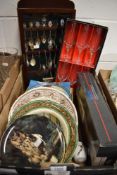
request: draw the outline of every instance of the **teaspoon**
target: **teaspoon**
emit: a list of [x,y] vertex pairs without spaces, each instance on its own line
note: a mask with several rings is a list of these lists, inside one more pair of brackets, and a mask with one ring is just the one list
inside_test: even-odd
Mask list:
[[36,61],[32,53],[32,57],[30,61],[30,64],[33,68],[36,64]]

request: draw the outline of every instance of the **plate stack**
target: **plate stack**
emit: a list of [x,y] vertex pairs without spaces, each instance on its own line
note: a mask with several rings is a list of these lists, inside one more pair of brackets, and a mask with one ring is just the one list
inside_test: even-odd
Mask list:
[[78,118],[76,109],[72,101],[69,96],[64,89],[56,86],[45,87],[41,86],[39,87],[33,88],[27,91],[18,98],[13,104],[9,113],[8,120],[8,126],[2,138],[1,147],[1,152],[2,162],[7,165],[20,167],[29,166],[35,166],[43,168],[46,168],[55,163],[59,163],[70,162],[74,154],[78,141]]

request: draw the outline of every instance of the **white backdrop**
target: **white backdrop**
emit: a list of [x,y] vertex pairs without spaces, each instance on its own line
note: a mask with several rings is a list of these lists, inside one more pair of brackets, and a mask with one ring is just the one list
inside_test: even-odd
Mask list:
[[[117,0],[73,0],[75,4],[76,10],[76,18],[79,20],[86,21],[106,26],[110,29],[109,30],[105,43],[100,59],[97,69],[97,71],[101,68],[112,69],[117,63]],[[19,54],[21,53],[20,44],[19,32],[17,16],[17,4],[18,0],[0,0],[0,47],[14,47],[18,48],[19,52]]]

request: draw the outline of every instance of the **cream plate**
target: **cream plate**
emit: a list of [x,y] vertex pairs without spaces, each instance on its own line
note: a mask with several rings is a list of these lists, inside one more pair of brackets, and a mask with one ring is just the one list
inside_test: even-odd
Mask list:
[[22,106],[33,100],[38,100],[36,99],[40,100],[38,99],[43,98],[45,97],[46,99],[48,98],[50,100],[62,105],[64,107],[70,112],[71,116],[75,119],[76,125],[78,125],[78,118],[76,109],[73,103],[69,97],[64,93],[60,91],[57,89],[50,87],[37,87],[39,88],[35,88],[25,92],[25,93],[18,97],[19,98],[15,101],[10,110],[8,118],[8,122],[10,122],[12,115]]
[[35,115],[32,115],[24,116],[18,119],[11,125],[7,129],[4,134],[1,142],[2,144],[0,148],[1,156],[3,165],[6,165],[20,167],[31,167],[39,167],[46,168],[50,166],[51,164],[56,163],[61,163],[64,161],[65,151],[65,140],[62,132],[60,127],[59,127],[51,120],[45,116],[33,114]]
[[[18,108],[20,109],[16,111],[12,117],[11,123],[18,118],[26,114],[29,114],[31,111],[33,114],[32,109],[33,111],[35,110],[43,108],[47,108],[47,109],[49,108],[55,111],[63,116],[64,116],[64,118],[69,126],[70,132],[70,140],[66,150],[64,161],[66,162],[70,160],[71,160],[72,157],[74,152],[77,145],[78,137],[78,132],[77,128],[76,123],[71,115],[65,108],[58,104],[54,102],[47,100],[49,101],[45,100],[37,100],[33,101],[29,103],[28,103],[22,107]],[[66,123],[62,124],[62,127],[64,127],[63,125]],[[56,117],[57,118],[58,114]],[[62,123],[62,120],[61,121]],[[64,134],[65,136],[65,133]]]
[[[57,111],[52,109],[48,107],[44,108],[45,107],[41,107],[39,108],[35,108],[31,110],[26,112],[25,115],[30,115],[35,114],[45,116],[50,119],[59,126],[62,130],[64,134],[64,136],[66,140],[66,144],[68,145],[70,141],[70,129],[68,124],[65,118],[62,114],[62,113],[57,112]],[[13,115],[15,116],[13,117],[10,124],[16,120],[17,119],[17,115]]]

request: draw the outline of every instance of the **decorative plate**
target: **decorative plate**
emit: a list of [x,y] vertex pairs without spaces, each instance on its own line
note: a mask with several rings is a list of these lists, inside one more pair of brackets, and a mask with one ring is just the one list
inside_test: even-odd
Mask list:
[[[46,107],[42,107],[38,108],[40,107],[36,108],[30,110],[25,113],[25,115],[31,115],[35,114],[45,116],[50,119],[55,123],[57,124],[57,126],[61,128],[63,133],[64,133],[64,136],[66,141],[66,145],[68,145],[70,141],[70,130],[69,125],[66,120],[64,116],[62,115],[63,114],[57,111],[52,109],[52,108]],[[11,120],[9,125],[15,121],[16,120],[17,120],[17,116],[19,118],[20,117],[22,116],[19,116],[19,117],[16,115],[14,113],[14,115]]]
[[[33,101],[21,107],[20,108],[20,109],[15,112],[11,119],[12,119],[11,122],[12,122],[18,118],[22,116],[30,113],[30,112],[34,113],[32,111],[43,108],[49,108],[56,111],[63,116],[64,116],[65,119],[69,126],[70,132],[70,140],[68,145],[67,148],[65,155],[64,161],[66,162],[70,160],[72,157],[76,147],[78,138],[78,132],[75,120],[73,118],[71,115],[63,106],[56,103],[48,100],[49,101],[45,100],[36,100],[34,101]],[[64,127],[63,125],[62,127]],[[65,133],[64,134],[65,136]]]
[[69,97],[62,92],[54,88],[50,87],[37,87],[39,88],[35,88],[30,90],[26,92],[20,96],[19,97],[14,103],[11,108],[9,113],[8,120],[9,121],[11,120],[11,116],[22,106],[33,100],[39,99],[38,100],[40,99],[38,98],[43,98],[45,97],[47,99],[55,102],[62,105],[63,106],[69,111],[71,115],[75,120],[75,121],[78,126],[78,118],[76,109],[73,103]]
[[24,116],[18,119],[10,126],[9,127],[4,134],[1,141],[1,155],[3,164],[14,165],[19,167],[26,166],[35,166],[44,168],[50,166],[50,164],[55,163],[63,162],[65,153],[65,140],[62,131],[60,130],[60,126],[58,129],[57,125],[48,118],[46,116],[38,115],[27,115],[29,116]]
[[67,147],[70,141],[70,127],[65,118],[62,114],[62,113],[59,112],[50,108],[46,108],[42,107],[41,108],[33,109],[35,110],[31,109],[33,110],[27,112],[25,115],[38,114],[36,115],[40,114],[38,115],[43,115],[50,119],[55,123],[57,124],[58,128],[60,127],[64,135],[66,142]]
[[30,90],[28,89],[36,88],[41,86],[42,87],[49,87],[56,88],[61,91],[65,93],[67,96],[71,98],[70,87],[70,82],[42,82],[34,80],[30,80],[29,85],[27,89]]

